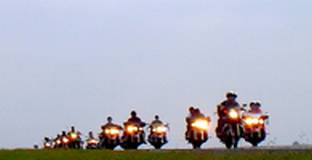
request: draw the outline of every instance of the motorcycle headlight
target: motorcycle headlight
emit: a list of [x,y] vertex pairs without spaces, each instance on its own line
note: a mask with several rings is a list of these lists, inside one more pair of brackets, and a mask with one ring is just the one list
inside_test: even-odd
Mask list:
[[47,148],[51,147],[51,144],[50,143],[46,143],[43,145]]
[[121,132],[117,129],[114,128],[110,130],[110,134],[115,135],[119,134]]
[[57,141],[56,139],[56,144],[58,144],[58,145],[62,143],[62,142],[59,138]]
[[209,128],[209,122],[206,120],[204,120],[200,119],[202,120],[197,120],[191,124],[192,127],[203,130],[208,130]]
[[71,139],[77,139],[78,137],[79,136],[75,133],[71,133],[70,136]]
[[105,134],[113,135],[117,135],[120,134],[120,130],[115,128],[110,128],[105,130]]
[[249,117],[245,119],[245,123],[248,125],[257,125],[263,123],[263,120],[260,119],[260,120],[257,118],[253,118]]
[[238,119],[239,117],[239,115],[237,111],[232,109],[232,110],[229,111],[229,117],[232,119]]
[[63,144],[64,142],[66,145],[69,141],[69,139],[65,137],[62,139]]
[[252,118],[247,118],[246,117],[245,122],[247,125],[252,125],[253,123],[253,122]]
[[259,122],[260,124],[264,124],[264,120],[263,119],[259,119]]
[[127,132],[131,133],[136,132],[140,129],[139,128],[135,126],[128,126],[127,128]]
[[159,133],[163,133],[167,132],[167,128],[164,126],[160,126],[155,128],[154,127],[153,132]]
[[259,122],[258,118],[254,118],[253,120],[253,124],[259,124]]

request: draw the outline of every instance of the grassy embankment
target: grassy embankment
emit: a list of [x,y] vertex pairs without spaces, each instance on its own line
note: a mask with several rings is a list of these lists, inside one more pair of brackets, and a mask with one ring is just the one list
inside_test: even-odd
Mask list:
[[161,151],[104,151],[94,150],[96,151],[90,151],[60,150],[0,150],[0,160],[312,160],[312,150],[300,151],[294,151],[252,150],[239,150],[235,151],[215,150],[207,150],[189,151],[185,150],[177,151],[173,150]]

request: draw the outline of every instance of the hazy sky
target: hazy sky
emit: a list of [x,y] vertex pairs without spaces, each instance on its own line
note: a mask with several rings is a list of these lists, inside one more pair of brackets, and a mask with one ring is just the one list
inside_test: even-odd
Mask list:
[[[183,139],[185,126],[184,119],[187,107],[192,104],[198,106],[216,121],[215,107],[224,97],[224,93],[230,89],[239,92],[239,101],[245,103],[256,98],[262,100],[264,109],[271,114],[268,142],[276,138],[277,144],[289,144],[298,139],[301,134],[305,134],[312,139],[311,117],[312,109],[312,77],[311,73],[312,63],[312,0],[306,0],[186,0],[159,0],[153,1],[137,0],[0,0],[0,147],[28,147],[39,142],[44,135],[53,136],[64,128],[75,125],[85,133],[91,129],[99,133],[99,127],[111,114],[117,122],[121,123],[127,118],[131,109],[136,109],[145,121],[151,121],[154,114],[158,113],[162,119],[171,124],[170,143],[166,147],[189,147]],[[221,146],[214,136],[204,147]]]

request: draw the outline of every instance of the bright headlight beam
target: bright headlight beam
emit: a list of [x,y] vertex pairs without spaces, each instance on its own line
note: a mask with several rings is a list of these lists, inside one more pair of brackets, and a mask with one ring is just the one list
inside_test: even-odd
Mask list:
[[163,126],[161,126],[154,128],[153,131],[159,133],[165,133],[167,130],[167,128]]
[[237,111],[235,110],[230,110],[229,114],[230,118],[235,119],[239,118],[239,115]]
[[138,127],[134,126],[128,126],[127,129],[127,131],[131,133],[134,132],[138,131],[139,130]]
[[196,120],[195,122],[191,124],[191,126],[197,128],[197,129],[208,130],[209,126],[209,122],[206,120]]
[[264,124],[264,123],[263,119],[254,118],[250,117],[246,118],[245,117],[245,122],[247,125],[251,125]]

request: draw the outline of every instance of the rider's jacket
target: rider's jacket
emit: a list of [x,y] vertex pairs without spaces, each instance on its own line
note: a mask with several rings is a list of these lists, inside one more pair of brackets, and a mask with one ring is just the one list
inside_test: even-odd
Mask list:
[[134,123],[138,124],[143,127],[144,126],[146,125],[144,122],[143,123],[139,117],[130,117],[127,121],[126,123]]
[[112,123],[106,123],[106,124],[101,127],[101,128],[103,131],[108,128],[113,128],[114,127],[120,129],[122,129],[122,127],[116,124]]
[[160,120],[155,120],[151,122],[151,126],[161,124],[162,124],[164,123]]
[[226,100],[222,102],[218,107],[218,114],[220,118],[226,116],[224,112],[225,109],[229,109],[234,107],[238,107],[240,106],[238,102],[234,101],[230,101]]
[[249,110],[248,113],[257,114],[262,114],[262,110],[259,108],[253,108]]

